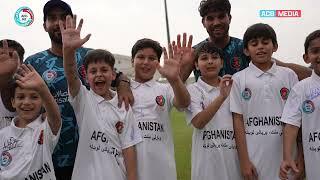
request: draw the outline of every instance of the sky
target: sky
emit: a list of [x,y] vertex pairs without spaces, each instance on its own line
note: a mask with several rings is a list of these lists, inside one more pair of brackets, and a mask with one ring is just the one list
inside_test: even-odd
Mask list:
[[[130,56],[132,46],[138,39],[145,38],[150,38],[159,41],[161,45],[166,46],[167,42],[166,27],[164,5],[164,0],[64,0],[72,6],[73,13],[79,17],[84,19],[84,24],[82,30],[82,37],[89,33],[92,33],[91,39],[83,46],[93,48],[101,48],[106,49],[113,53],[126,55]],[[290,62],[305,65],[302,56],[304,52],[303,44],[306,36],[313,31],[320,28],[320,22],[318,18],[320,14],[318,10],[320,4],[320,0],[230,0],[232,6],[231,11],[232,17],[229,34],[242,39],[244,33],[247,27],[258,22],[266,23],[272,26],[277,33],[279,48],[273,56],[284,62]],[[48,35],[43,28],[43,7],[47,0],[0,0],[0,39],[13,39],[19,41],[24,47],[26,51],[25,57],[50,47],[50,40]],[[193,45],[208,37],[206,30],[202,27],[201,18],[198,11],[198,7],[201,0],[167,0],[169,23],[171,40],[175,40],[177,34],[185,32],[194,36]],[[14,20],[14,14],[21,6],[27,6],[34,12],[34,21],[30,26],[22,27],[16,24]],[[301,17],[267,17],[259,17],[259,10],[301,10]]]

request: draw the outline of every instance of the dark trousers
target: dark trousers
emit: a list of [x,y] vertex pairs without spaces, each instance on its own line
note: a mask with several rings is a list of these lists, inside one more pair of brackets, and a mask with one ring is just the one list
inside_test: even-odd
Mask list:
[[72,166],[66,166],[68,167],[55,168],[55,170],[56,180],[71,180],[73,168]]

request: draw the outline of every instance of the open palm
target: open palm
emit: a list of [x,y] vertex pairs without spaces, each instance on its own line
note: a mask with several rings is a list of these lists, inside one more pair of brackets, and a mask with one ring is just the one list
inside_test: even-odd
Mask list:
[[16,81],[20,87],[27,89],[31,89],[38,90],[42,87],[46,85],[41,77],[32,66],[28,64],[29,65],[22,64],[19,68],[17,73],[15,77],[16,77],[17,80]]
[[164,56],[164,65],[161,67],[162,66],[158,65],[158,70],[160,74],[168,79],[169,81],[172,80],[179,78],[180,71],[180,67],[181,53],[178,53],[177,46],[172,46],[170,43],[168,47],[169,54],[169,56],[165,48],[163,48]]
[[181,36],[179,33],[177,36],[177,43],[178,53],[181,53],[181,63],[184,64],[193,64],[194,62],[194,56],[195,58],[194,49],[192,47],[192,41],[193,37],[194,36],[190,35],[187,42],[187,34],[185,33],[183,33],[182,44],[181,41]]
[[81,39],[80,36],[81,30],[83,22],[83,19],[81,19],[79,23],[77,29],[76,26],[77,17],[75,14],[72,18],[69,14],[66,18],[66,27],[65,29],[61,20],[59,23],[60,29],[62,36],[62,40],[64,48],[71,49],[76,49],[81,47],[84,43],[88,41],[91,35],[89,33],[85,38]]
[[3,40],[3,47],[0,48],[0,62],[1,66],[6,67],[7,71],[10,72],[15,72],[16,69],[18,65],[19,59],[19,57],[16,51],[13,52],[12,55],[9,53],[9,49],[8,44],[6,40]]

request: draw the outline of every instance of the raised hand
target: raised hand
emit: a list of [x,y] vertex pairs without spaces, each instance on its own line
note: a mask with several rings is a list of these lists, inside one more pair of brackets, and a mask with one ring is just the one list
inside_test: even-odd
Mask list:
[[29,65],[22,64],[19,68],[17,73],[15,76],[17,84],[22,88],[27,89],[32,89],[37,91],[41,91],[42,88],[46,87],[46,85],[42,78],[41,77],[32,66],[28,64]]
[[19,61],[19,57],[16,51],[13,51],[12,55],[9,51],[9,49],[8,44],[6,40],[3,40],[3,47],[0,47],[0,66],[4,68],[6,72],[12,72],[12,74],[14,73],[17,68]]
[[180,69],[181,53],[178,53],[177,46],[172,46],[171,42],[168,46],[168,48],[169,56],[165,47],[163,48],[164,58],[164,64],[162,68],[160,65],[161,64],[158,64],[157,68],[160,74],[168,79],[168,81],[174,81],[178,79],[180,74]]
[[63,47],[65,49],[75,50],[75,49],[79,48],[86,42],[90,39],[91,34],[88,34],[85,38],[81,39],[80,36],[81,30],[83,23],[83,19],[81,19],[76,29],[77,17],[75,14],[72,18],[69,14],[66,18],[66,26],[64,29],[63,22],[61,21],[59,21],[59,25],[62,37]]
[[231,89],[233,80],[230,78],[233,76],[229,75],[224,75],[221,79],[219,86],[220,88],[220,95],[221,95],[225,98],[229,96]]
[[195,58],[194,49],[192,47],[192,43],[193,37],[194,36],[190,35],[187,42],[187,34],[185,33],[183,33],[182,44],[181,43],[181,36],[179,33],[177,36],[177,44],[178,52],[182,54],[181,61],[182,64],[186,63],[193,64],[194,62],[194,56]]

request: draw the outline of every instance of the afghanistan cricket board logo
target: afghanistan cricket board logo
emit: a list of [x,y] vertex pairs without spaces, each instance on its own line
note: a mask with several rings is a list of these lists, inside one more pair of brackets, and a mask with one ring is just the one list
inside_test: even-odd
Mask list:
[[124,126],[124,123],[122,121],[118,121],[115,125],[117,131],[119,135],[120,134],[121,134],[123,130]]
[[7,167],[11,162],[12,161],[12,157],[8,151],[5,151],[1,153],[0,161],[0,165],[3,167]]
[[250,89],[249,88],[245,88],[241,94],[244,100],[250,100],[252,93]]
[[287,100],[289,93],[289,89],[285,87],[283,87],[282,89],[281,87],[280,93],[281,97],[283,100]]
[[313,102],[310,100],[305,100],[302,105],[302,109],[304,113],[305,112],[307,114],[312,114],[310,113],[314,112],[315,107]]
[[165,99],[163,95],[159,95],[161,96],[157,96],[155,100],[156,100],[156,103],[160,106],[164,106],[165,102]]

